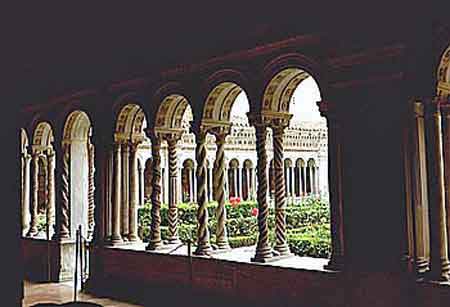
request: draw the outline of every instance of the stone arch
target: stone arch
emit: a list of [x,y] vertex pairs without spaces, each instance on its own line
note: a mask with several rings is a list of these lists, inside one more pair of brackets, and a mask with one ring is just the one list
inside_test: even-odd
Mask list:
[[240,86],[235,83],[231,82],[222,82],[214,87],[209,93],[206,99],[203,112],[203,117],[202,119],[204,123],[212,122],[215,123],[229,123],[230,117],[231,109],[236,98],[243,90]]
[[305,163],[303,159],[302,158],[298,158],[296,161],[296,166],[299,167],[304,167],[305,165]]
[[129,103],[122,106],[117,115],[115,128],[115,132],[114,136],[116,141],[130,141],[134,143],[138,143],[144,140],[145,136],[144,130],[147,125],[147,122],[145,117],[145,113],[143,109],[139,104]]
[[160,104],[156,113],[155,130],[163,131],[178,130],[183,129],[183,120],[192,121],[192,109],[186,97],[178,94],[170,94],[163,99]]
[[67,187],[69,226],[70,224],[70,234],[74,236],[77,226],[81,224],[84,237],[91,237],[93,230],[93,214],[94,206],[91,189],[94,184],[91,172],[93,161],[93,148],[90,139],[92,131],[91,121],[86,112],[79,110],[75,110],[67,115],[64,125],[62,142],[64,150],[68,152],[63,154],[63,160],[67,161],[68,169],[64,172],[63,176],[68,176],[67,181],[69,186]]
[[293,164],[291,159],[290,158],[286,158],[285,160],[284,158],[284,166],[287,167],[292,167]]
[[34,130],[32,144],[34,149],[37,150],[44,150],[48,148],[52,147],[53,140],[54,142],[53,130],[51,126],[48,122],[39,122]]
[[444,52],[441,58],[438,69],[437,73],[438,87],[438,93],[437,93],[439,97],[450,98],[450,45]]
[[314,159],[313,158],[309,158],[311,159],[308,159],[307,165],[310,167],[312,167],[316,166],[316,163]]

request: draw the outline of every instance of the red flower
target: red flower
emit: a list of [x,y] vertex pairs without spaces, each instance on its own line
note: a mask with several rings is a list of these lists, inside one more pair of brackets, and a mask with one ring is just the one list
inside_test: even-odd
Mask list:
[[257,216],[259,211],[258,212],[258,208],[253,208],[251,212],[251,215],[255,217]]

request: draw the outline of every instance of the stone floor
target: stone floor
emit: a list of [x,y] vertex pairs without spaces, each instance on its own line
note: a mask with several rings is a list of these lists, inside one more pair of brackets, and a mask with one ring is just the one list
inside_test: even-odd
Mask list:
[[[291,257],[281,258],[261,265],[266,265],[289,268],[318,271],[326,271],[323,266],[328,263],[328,259],[307,257],[301,257],[293,255]],[[223,252],[214,252],[206,257],[217,259],[233,261],[245,263],[251,263],[250,259],[255,255],[255,250],[256,246],[235,248],[229,251]],[[188,249],[186,245],[180,246],[174,245],[176,246],[167,246],[160,250],[151,252],[167,254],[182,255],[188,255]],[[138,243],[130,245],[132,244],[113,247],[114,248],[138,250],[145,250],[146,244],[142,243]]]
[[[26,281],[24,283],[24,307],[29,307],[44,303],[53,303],[60,304],[73,301],[73,289],[71,283],[33,283]],[[135,305],[106,298],[95,297],[91,295],[80,293],[78,295],[78,301],[95,303],[105,307],[137,307],[140,305]]]

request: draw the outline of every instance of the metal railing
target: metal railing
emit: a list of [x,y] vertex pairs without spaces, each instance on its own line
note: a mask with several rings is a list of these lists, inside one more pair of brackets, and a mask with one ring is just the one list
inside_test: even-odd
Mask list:
[[85,285],[86,281],[89,276],[89,268],[90,246],[90,242],[82,234],[82,227],[80,224],[76,232],[75,253],[74,279],[74,302],[78,301],[77,300],[78,280],[81,284],[81,291],[85,290]]

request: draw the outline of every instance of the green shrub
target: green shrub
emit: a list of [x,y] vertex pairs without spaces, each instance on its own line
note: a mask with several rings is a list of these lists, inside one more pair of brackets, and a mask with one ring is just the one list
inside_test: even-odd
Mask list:
[[[330,216],[328,203],[314,198],[306,198],[300,203],[286,206],[287,237],[291,252],[301,256],[322,257],[328,257],[330,253]],[[229,203],[225,204],[227,215],[227,230],[230,246],[234,248],[253,245],[257,243],[258,229],[257,218],[252,215],[252,210],[257,207],[257,203],[253,201],[244,201],[233,208]],[[178,205],[178,232],[180,240],[187,243],[188,237],[195,242],[197,229],[197,204],[190,204],[182,203]],[[151,215],[151,203],[146,203],[138,212],[139,232],[143,241],[148,241],[150,233]],[[217,202],[210,202],[207,206],[209,218],[209,226],[211,242],[214,243],[217,224],[215,213],[217,206]],[[168,206],[163,204],[160,211],[161,217],[161,234],[163,241],[168,238]],[[274,245],[275,237],[275,215],[274,208],[270,208],[268,220],[270,242]]]

